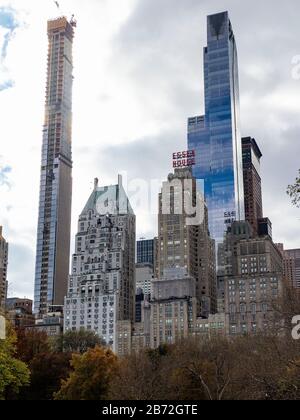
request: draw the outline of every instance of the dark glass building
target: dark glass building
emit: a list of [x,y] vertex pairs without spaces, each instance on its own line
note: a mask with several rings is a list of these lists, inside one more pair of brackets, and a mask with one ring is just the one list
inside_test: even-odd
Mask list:
[[196,164],[192,172],[196,178],[204,181],[204,192],[208,208],[210,233],[217,245],[223,242],[225,232],[234,220],[245,220],[244,201],[243,172],[239,113],[239,89],[237,52],[235,39],[231,23],[227,12],[216,14],[208,17],[208,26],[207,31],[208,43],[204,50],[205,110],[205,115],[188,119],[188,149],[196,151]]
[[262,218],[257,220],[258,232],[257,230],[258,236],[269,236],[272,240],[272,225],[271,221],[267,218]]
[[137,264],[150,264],[154,267],[155,259],[155,239],[147,240],[142,239],[138,241],[137,242]]
[[262,154],[254,138],[246,137],[242,139],[243,172],[245,203],[245,218],[252,226],[256,235],[258,232],[258,220],[263,218],[262,190],[260,172],[260,161]]
[[144,301],[144,294],[142,290],[140,289],[138,289],[136,294],[135,305],[135,322],[139,323],[142,322],[142,305]]

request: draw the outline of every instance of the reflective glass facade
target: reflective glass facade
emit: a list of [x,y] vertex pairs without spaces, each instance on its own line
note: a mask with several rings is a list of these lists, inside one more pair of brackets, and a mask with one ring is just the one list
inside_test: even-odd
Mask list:
[[243,174],[239,112],[239,89],[237,52],[235,40],[228,12],[208,16],[208,44],[204,51],[205,108],[205,115],[192,118],[188,121],[188,148],[196,151],[196,164],[193,171],[194,176],[199,180],[204,180],[204,192],[208,207],[210,232],[217,245],[223,241],[224,233],[233,220],[244,220],[244,205]]
[[154,265],[154,257],[155,243],[154,239],[150,240],[141,240],[137,241],[137,263],[140,264],[149,264]]

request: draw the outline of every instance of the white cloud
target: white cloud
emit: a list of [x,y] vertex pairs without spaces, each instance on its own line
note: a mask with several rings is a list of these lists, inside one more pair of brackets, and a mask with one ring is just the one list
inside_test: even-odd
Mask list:
[[[75,15],[78,21],[74,46],[75,79],[73,105],[74,116],[73,125],[73,240],[77,225],[77,219],[92,187],[94,177],[99,176],[101,184],[116,182],[117,173],[128,168],[121,167],[122,155],[105,166],[103,152],[116,150],[120,144],[125,161],[150,178],[152,172],[158,172],[155,178],[166,176],[171,165],[170,156],[173,147],[186,146],[186,117],[203,112],[203,93],[202,47],[206,44],[205,15],[229,7],[239,46],[241,83],[243,135],[256,136],[264,153],[263,163],[265,214],[272,218],[276,241],[285,241],[288,246],[297,246],[297,240],[300,236],[300,226],[296,210],[292,209],[283,189],[296,175],[299,164],[295,157],[300,150],[297,143],[288,143],[293,153],[289,166],[285,145],[291,136],[299,141],[299,126],[298,119],[300,83],[291,78],[291,58],[297,54],[298,22],[292,27],[293,17],[299,9],[298,1],[292,0],[295,10],[273,14],[269,24],[266,19],[270,2],[264,6],[257,0],[259,16],[254,5],[245,13],[241,5],[232,0],[217,2],[186,0],[184,2],[145,0],[65,0],[61,3],[67,16]],[[57,16],[57,10],[52,0],[0,0],[0,6],[15,8],[20,25],[9,45],[0,81],[12,80],[15,87],[0,92],[0,151],[4,165],[12,167],[12,172],[8,174],[11,190],[0,186],[0,224],[4,224],[4,233],[11,244],[9,276],[15,294],[32,296],[34,276],[34,259],[38,204],[39,176],[46,69],[47,42],[46,19]],[[145,213],[138,216],[138,237],[156,233],[155,219],[147,220]],[[153,154],[152,161],[148,156],[145,170],[141,162],[144,156],[138,156],[139,150],[144,150],[144,138],[147,142],[147,151]],[[125,157],[127,144],[134,145],[127,150],[136,155],[131,158]],[[278,208],[284,208],[288,222],[284,221]],[[5,29],[0,29],[0,46],[5,36]],[[165,156],[156,159],[158,147]],[[286,33],[277,29],[279,22]],[[273,189],[277,191],[275,204]]]

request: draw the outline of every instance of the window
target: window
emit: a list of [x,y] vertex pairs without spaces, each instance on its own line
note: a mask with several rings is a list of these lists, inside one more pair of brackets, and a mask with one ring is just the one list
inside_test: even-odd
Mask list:
[[246,334],[247,332],[247,325],[246,324],[242,324],[241,326],[241,330],[242,334]]
[[246,304],[241,304],[240,306],[240,310],[241,314],[245,314],[246,312]]
[[232,303],[229,307],[229,310],[231,314],[237,313],[236,312],[236,306],[233,304]]

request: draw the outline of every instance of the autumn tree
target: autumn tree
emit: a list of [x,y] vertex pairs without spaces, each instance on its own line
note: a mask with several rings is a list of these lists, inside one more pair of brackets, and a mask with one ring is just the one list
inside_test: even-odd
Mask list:
[[265,400],[291,400],[300,399],[300,382],[299,343],[286,336],[275,334],[262,334],[250,337],[250,336],[243,340],[241,338],[237,339],[235,347],[237,356],[236,360],[240,381],[239,386],[242,391],[240,398],[246,399]]
[[53,400],[54,393],[58,392],[61,386],[61,381],[67,379],[71,371],[70,363],[72,356],[70,353],[55,353],[49,352],[47,353],[40,353],[36,355],[30,363],[29,366],[31,374],[31,381],[30,386],[25,388],[21,391],[20,398],[23,400]]
[[0,400],[6,399],[10,394],[17,395],[19,392],[20,388],[29,384],[29,380],[30,374],[26,364],[19,360],[15,357],[16,351],[16,344],[17,338],[15,333],[10,326],[9,328],[8,326],[7,337],[5,340],[0,340]]
[[164,349],[145,351],[122,358],[119,364],[119,369],[113,379],[109,398],[121,400],[169,400],[173,401],[232,400],[275,400],[300,399],[300,362],[299,351],[300,341],[293,340],[289,337],[276,334],[271,331],[263,334],[227,338],[216,336],[209,339],[198,337],[187,339]]
[[134,353],[126,357],[121,360],[116,374],[113,379],[110,395],[110,399],[127,400],[160,400],[167,399],[167,381],[170,370],[165,362],[171,350],[168,346],[164,346],[154,350],[142,351],[138,353]]
[[234,374],[235,364],[231,344],[226,338],[219,337],[208,339],[193,339],[187,340],[176,347],[176,351],[175,356],[178,376],[183,378],[190,384],[187,388],[193,389],[193,395],[195,399],[216,400],[222,400],[228,398],[230,388]]
[[67,380],[62,381],[61,389],[55,395],[55,400],[93,400],[97,401],[107,399],[112,378],[115,373],[118,364],[118,360],[114,353],[109,349],[103,348],[98,346],[93,349],[88,350],[84,355],[74,354],[72,358],[71,365],[73,370]]
[[27,400],[51,400],[54,393],[60,389],[61,380],[67,378],[71,369],[70,365],[71,353],[54,352],[51,346],[51,341],[45,332],[39,331],[35,329],[30,330],[18,329],[17,334],[18,339],[17,344],[17,357],[21,360],[27,363],[30,371],[30,386],[20,389],[20,399]]
[[92,349],[98,346],[104,346],[105,343],[95,332],[82,329],[78,331],[68,331],[55,339],[52,345],[54,351],[60,352],[62,351],[70,353],[78,353],[82,354],[86,352],[90,349]]
[[49,353],[51,349],[50,348],[49,340],[47,334],[44,332],[33,329],[31,330],[17,329],[17,354],[18,358],[26,363],[30,363],[38,354],[44,353]]
[[272,316],[270,326],[271,327],[273,323],[273,331],[274,335],[276,334],[285,335],[289,338],[291,337],[292,323],[293,319],[296,315],[300,315],[300,290],[296,288],[286,280],[283,280],[282,292],[279,297],[271,302]]

